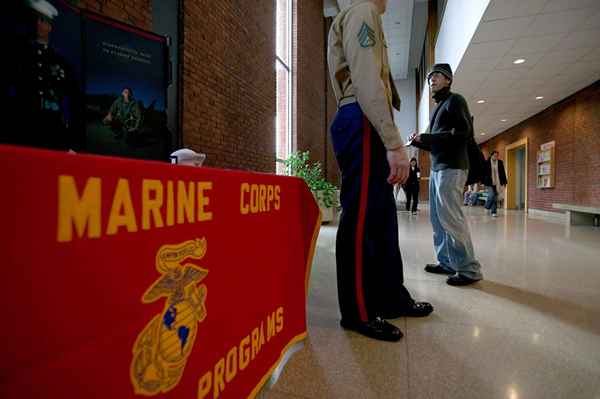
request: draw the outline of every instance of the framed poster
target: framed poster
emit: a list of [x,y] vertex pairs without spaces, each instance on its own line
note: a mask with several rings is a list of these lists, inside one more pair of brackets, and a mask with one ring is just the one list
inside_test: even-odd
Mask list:
[[166,38],[136,29],[93,14],[84,14],[84,39],[85,45],[84,62],[86,66],[85,101],[86,147],[93,153],[148,159],[167,160],[171,148],[171,137],[167,127],[167,47]]
[[0,29],[8,39],[7,67],[1,78],[1,94],[3,98],[2,117],[6,122],[0,133],[0,143],[12,144],[50,149],[168,161],[174,140],[167,126],[168,46],[166,38],[75,7],[63,0],[39,0],[32,2],[24,1],[10,2],[0,18]]

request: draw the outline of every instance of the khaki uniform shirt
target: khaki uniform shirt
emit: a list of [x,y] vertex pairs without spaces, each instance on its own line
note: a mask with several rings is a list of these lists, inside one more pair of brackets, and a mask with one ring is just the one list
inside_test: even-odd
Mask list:
[[348,102],[355,98],[365,115],[374,126],[387,149],[395,149],[403,145],[401,135],[393,120],[392,104],[399,106],[399,100],[392,81],[387,53],[387,46],[384,38],[380,16],[375,5],[368,1],[355,4],[339,13],[333,22],[328,39],[328,63],[331,81],[338,104],[346,98]]

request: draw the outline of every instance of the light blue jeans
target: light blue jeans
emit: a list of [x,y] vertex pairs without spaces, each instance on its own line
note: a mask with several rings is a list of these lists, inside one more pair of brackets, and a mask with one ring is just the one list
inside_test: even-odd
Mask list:
[[430,175],[429,192],[430,214],[433,231],[434,246],[439,264],[444,268],[452,271],[471,279],[478,280],[482,279],[481,265],[475,258],[469,228],[462,210],[463,190],[467,177],[467,171],[458,169],[445,169],[438,171],[431,171]]
[[493,186],[487,186],[487,192],[488,194],[485,206],[485,209],[491,210],[492,215],[497,213],[497,195],[496,188]]

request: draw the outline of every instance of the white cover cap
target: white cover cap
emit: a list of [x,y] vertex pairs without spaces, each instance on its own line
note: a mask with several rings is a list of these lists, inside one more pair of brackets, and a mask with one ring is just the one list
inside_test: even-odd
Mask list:
[[196,152],[192,150],[187,148],[183,148],[175,151],[170,156],[176,158],[176,163],[180,165],[194,166],[201,167],[203,162],[206,158],[206,154]]
[[52,21],[58,14],[58,10],[51,4],[45,0],[28,0],[28,6],[37,12]]

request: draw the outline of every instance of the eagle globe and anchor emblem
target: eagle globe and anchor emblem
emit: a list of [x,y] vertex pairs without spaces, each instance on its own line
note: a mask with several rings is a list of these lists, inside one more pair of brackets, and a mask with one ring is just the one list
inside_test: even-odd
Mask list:
[[188,259],[202,259],[206,253],[207,245],[206,237],[174,245],[163,245],[156,254],[156,268],[162,275],[142,296],[142,303],[151,303],[163,297],[167,297],[164,309],[161,314],[157,315],[149,322],[138,336],[133,347],[133,358],[130,369],[131,380],[136,394],[150,396],[169,391],[177,385],[182,376],[197,335],[199,323],[203,321],[207,314],[205,304],[207,289],[205,284],[197,284],[207,276],[208,271],[191,263],[180,263]]

